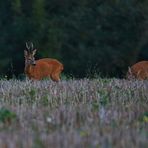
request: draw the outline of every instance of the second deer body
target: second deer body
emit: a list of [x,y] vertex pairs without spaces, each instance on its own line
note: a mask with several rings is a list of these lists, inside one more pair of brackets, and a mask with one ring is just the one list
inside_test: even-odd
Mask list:
[[144,80],[148,79],[148,61],[142,61],[140,62],[139,62],[130,67],[127,74],[127,78],[129,79],[134,78],[135,79]]
[[59,81],[60,79],[60,75],[63,69],[63,64],[59,62],[59,61],[55,59],[45,58],[37,60],[35,60],[34,55],[35,55],[37,50],[35,49],[33,49],[33,44],[31,43],[30,47],[26,42],[26,50],[24,50],[25,62],[25,74],[30,78],[28,79],[40,80],[44,78],[50,78],[54,81]]

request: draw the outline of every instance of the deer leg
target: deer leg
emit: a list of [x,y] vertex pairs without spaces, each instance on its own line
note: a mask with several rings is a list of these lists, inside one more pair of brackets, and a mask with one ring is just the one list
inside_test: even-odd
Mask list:
[[57,82],[60,81],[60,78],[58,74],[53,74],[55,73],[51,74],[51,78],[52,80]]
[[51,78],[52,80],[57,82],[60,81],[60,76],[61,70],[58,69],[56,70],[51,74]]
[[51,78],[52,80],[57,82],[60,81],[60,78],[56,77],[58,76],[52,75]]

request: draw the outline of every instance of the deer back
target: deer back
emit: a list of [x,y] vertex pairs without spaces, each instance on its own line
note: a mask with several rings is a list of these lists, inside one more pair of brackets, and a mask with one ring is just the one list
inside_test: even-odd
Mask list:
[[28,67],[28,74],[27,72],[28,77],[33,79],[40,80],[44,78],[48,77],[52,78],[50,77],[55,74],[60,74],[62,72],[63,68],[63,66],[58,60],[54,59],[43,58],[43,59],[36,60],[36,65],[34,66],[30,65],[30,67]]

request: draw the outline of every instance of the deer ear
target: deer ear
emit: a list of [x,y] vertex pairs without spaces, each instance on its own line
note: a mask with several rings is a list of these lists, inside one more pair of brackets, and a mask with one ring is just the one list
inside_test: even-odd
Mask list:
[[24,56],[25,58],[28,54],[27,50],[24,50]]
[[32,51],[33,57],[36,53],[37,49],[35,49]]

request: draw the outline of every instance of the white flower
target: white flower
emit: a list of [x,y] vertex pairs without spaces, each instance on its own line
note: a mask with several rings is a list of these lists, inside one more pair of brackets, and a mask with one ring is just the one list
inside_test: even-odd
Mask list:
[[52,118],[51,117],[47,117],[46,121],[49,123],[53,122],[52,121]]

